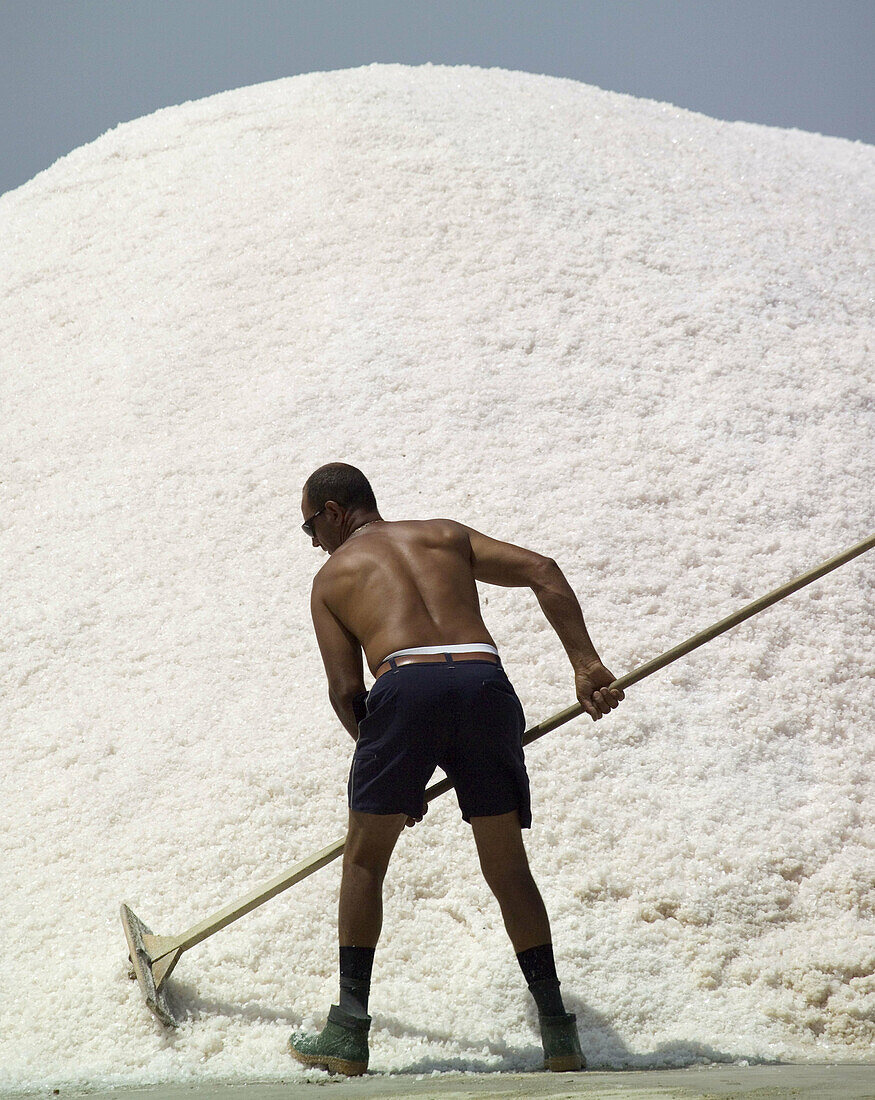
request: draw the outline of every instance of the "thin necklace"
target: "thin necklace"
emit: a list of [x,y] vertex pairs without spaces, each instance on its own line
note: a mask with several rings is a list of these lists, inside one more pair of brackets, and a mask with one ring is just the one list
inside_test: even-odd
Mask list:
[[360,527],[355,529],[348,537],[351,537],[361,531],[366,527],[375,522],[378,522],[378,520],[370,520],[360,526]]

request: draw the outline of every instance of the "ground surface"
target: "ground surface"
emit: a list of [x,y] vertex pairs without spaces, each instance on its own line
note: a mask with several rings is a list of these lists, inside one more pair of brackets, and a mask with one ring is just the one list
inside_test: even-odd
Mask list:
[[576,1097],[642,1100],[705,1100],[743,1097],[752,1100],[869,1100],[875,1099],[875,1065],[798,1065],[694,1068],[685,1070],[605,1072],[563,1075],[538,1074],[446,1074],[421,1078],[372,1074],[357,1080],[327,1077],[304,1083],[178,1086],[130,1090],[54,1092],[47,1090],[17,1096],[19,1100],[48,1096],[104,1098],[117,1097],[121,1100],[198,1100],[207,1096],[214,1100],[300,1100],[322,1096],[334,1100],[377,1097],[388,1100],[438,1097],[451,1100],[514,1100],[523,1096],[559,1100]]

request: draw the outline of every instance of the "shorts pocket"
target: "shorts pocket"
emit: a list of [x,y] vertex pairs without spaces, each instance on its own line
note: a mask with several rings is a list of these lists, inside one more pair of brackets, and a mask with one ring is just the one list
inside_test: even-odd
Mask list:
[[360,735],[376,721],[378,730],[380,725],[380,720],[390,719],[394,709],[394,704],[398,691],[398,684],[391,683],[384,687],[381,683],[377,692],[372,688],[366,700],[366,715],[357,723]]
[[398,685],[390,679],[389,683],[384,686],[383,682],[378,681],[373,685],[365,700],[366,708],[366,717],[370,717],[374,714],[397,695]]
[[512,701],[516,708],[522,728],[525,729],[525,717],[522,705],[511,683],[505,679],[494,678],[483,681],[483,686],[488,695],[497,695]]
[[353,756],[348,779],[348,803],[351,808],[355,808],[356,795],[361,786],[361,776],[357,777],[357,773],[364,769],[366,774],[375,759],[375,754],[370,751],[363,752],[358,747]]
[[497,679],[488,679],[483,681],[483,686],[489,689],[494,689],[500,693],[516,698],[516,692],[508,680],[495,678]]

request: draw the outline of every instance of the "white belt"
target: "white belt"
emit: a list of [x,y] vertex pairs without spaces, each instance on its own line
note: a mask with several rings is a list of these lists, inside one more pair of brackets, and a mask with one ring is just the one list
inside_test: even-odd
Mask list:
[[451,653],[462,652],[484,652],[499,656],[497,648],[492,645],[484,643],[474,643],[470,644],[455,644],[415,647],[399,650],[388,655],[380,664],[381,665],[392,658],[410,655]]

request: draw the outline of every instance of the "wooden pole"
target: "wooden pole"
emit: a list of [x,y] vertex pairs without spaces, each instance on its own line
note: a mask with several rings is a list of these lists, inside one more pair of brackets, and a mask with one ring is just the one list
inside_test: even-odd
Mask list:
[[[334,860],[343,852],[346,840],[342,838],[286,871],[238,901],[230,904],[177,936],[158,936],[147,932],[142,935],[142,941],[153,963],[171,953],[176,952],[172,962],[154,982],[158,990],[181,952],[195,945]],[[875,546],[875,534],[819,566],[767,594],[675,647],[616,680],[609,686],[624,690],[796,591]],[[528,744],[581,714],[583,709],[579,702],[525,731],[522,744]],[[447,778],[429,787],[424,795],[428,802],[452,789],[452,783]]]

